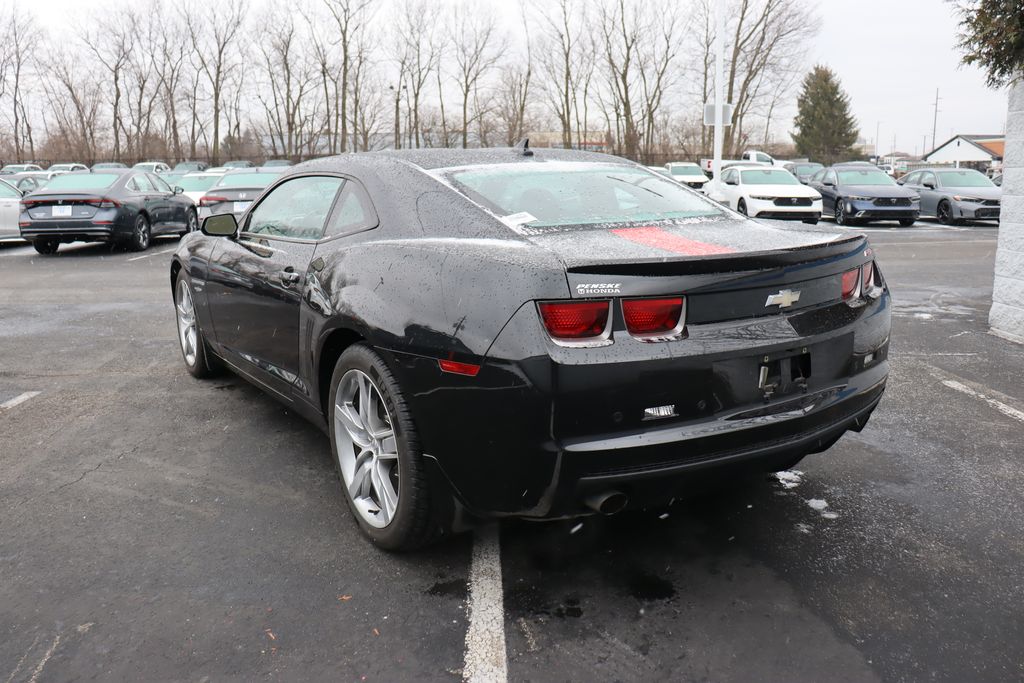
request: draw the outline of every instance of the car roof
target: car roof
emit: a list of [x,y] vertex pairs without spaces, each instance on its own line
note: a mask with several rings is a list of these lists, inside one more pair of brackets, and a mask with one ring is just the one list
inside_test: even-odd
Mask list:
[[936,167],[924,167],[915,169],[911,172],[923,171],[938,172],[955,171],[953,172],[968,171],[972,171],[976,173],[982,173],[976,169],[966,168],[944,167]]
[[410,150],[386,150],[350,155],[323,158],[304,163],[298,166],[306,167],[311,164],[317,166],[327,166],[338,165],[354,157],[361,157],[361,163],[372,164],[377,160],[398,160],[428,170],[466,166],[518,163],[535,163],[547,161],[573,161],[633,165],[633,162],[615,156],[598,153],[572,150],[541,148],[530,148],[531,156],[524,156],[522,148],[498,148],[464,149],[433,148]]

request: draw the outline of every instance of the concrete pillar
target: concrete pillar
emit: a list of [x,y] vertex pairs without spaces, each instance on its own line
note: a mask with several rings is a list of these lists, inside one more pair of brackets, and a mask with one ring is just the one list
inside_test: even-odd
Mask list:
[[995,266],[993,301],[989,320],[993,334],[1024,344],[1024,78],[1010,90],[1009,97],[1005,150],[1004,154],[1001,217]]

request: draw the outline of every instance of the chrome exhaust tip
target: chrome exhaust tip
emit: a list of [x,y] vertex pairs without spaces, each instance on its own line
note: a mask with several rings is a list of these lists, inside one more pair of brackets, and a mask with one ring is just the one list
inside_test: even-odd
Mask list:
[[619,491],[605,491],[605,492],[593,494],[583,499],[587,507],[603,515],[613,515],[625,509],[628,504],[629,500],[627,495]]

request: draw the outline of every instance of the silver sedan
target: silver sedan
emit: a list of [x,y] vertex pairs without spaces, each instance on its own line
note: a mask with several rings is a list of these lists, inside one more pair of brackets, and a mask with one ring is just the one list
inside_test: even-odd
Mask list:
[[0,241],[21,240],[19,224],[21,192],[8,182],[0,180]]
[[1000,213],[1001,189],[995,185],[983,174],[975,170],[937,167],[916,170],[897,182],[919,193],[921,198],[921,216],[934,216],[942,223],[951,225],[970,220],[999,220]]

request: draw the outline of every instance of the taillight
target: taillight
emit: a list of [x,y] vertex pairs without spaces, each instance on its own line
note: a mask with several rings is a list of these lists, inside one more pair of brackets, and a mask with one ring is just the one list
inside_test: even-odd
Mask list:
[[480,372],[480,365],[467,363],[458,362],[453,360],[439,359],[438,363],[441,370],[448,373],[464,375],[474,377]]
[[622,301],[622,306],[626,327],[632,335],[642,337],[660,336],[678,333],[681,327],[684,297],[665,298],[630,299]]
[[103,209],[120,207],[120,203],[115,200],[108,198],[96,198],[87,200],[86,203],[92,206]]
[[861,269],[860,267],[844,272],[842,276],[842,299],[845,301],[852,299],[858,295],[860,291]]
[[606,337],[609,330],[609,319],[610,301],[597,301],[551,302],[538,303],[538,306],[542,320],[550,336],[557,341],[570,342],[590,342]]
[[228,201],[229,200],[225,197],[213,195],[205,195],[200,198],[199,206],[211,206],[220,203]]
[[862,292],[868,292],[874,287],[874,273],[873,262],[869,262],[862,267]]

